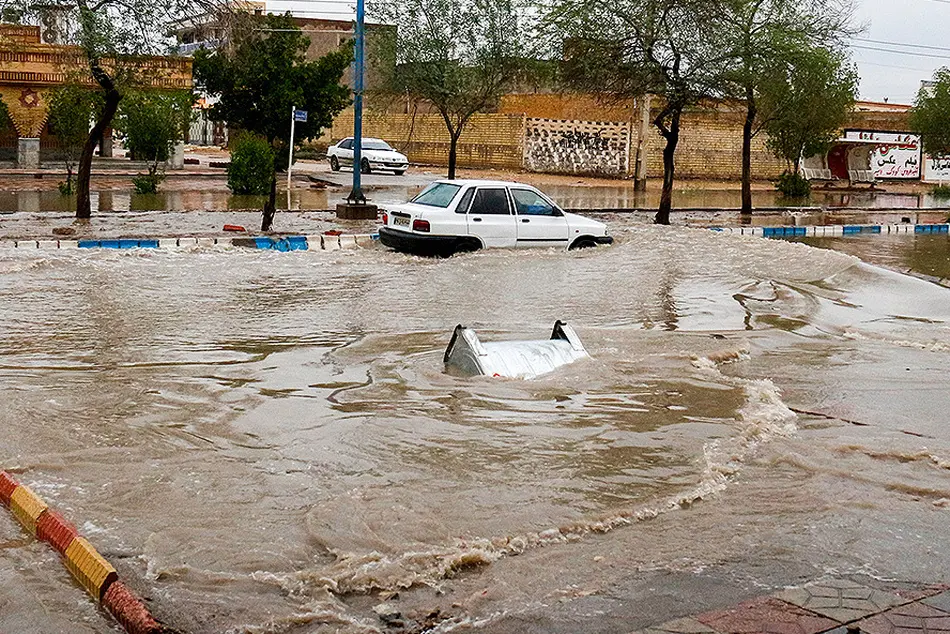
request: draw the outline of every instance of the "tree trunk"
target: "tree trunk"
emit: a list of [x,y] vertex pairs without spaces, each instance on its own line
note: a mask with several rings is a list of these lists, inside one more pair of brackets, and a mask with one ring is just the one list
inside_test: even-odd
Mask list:
[[749,87],[746,92],[746,100],[747,110],[743,128],[741,190],[741,214],[752,215],[751,172],[751,145],[753,133],[753,128],[757,114],[754,92]]
[[112,122],[122,96],[116,89],[109,78],[100,79],[99,74],[93,73],[97,80],[105,90],[105,103],[98,119],[89,134],[85,142],[79,159],[77,181],[77,201],[76,218],[91,218],[91,200],[90,196],[91,164],[95,149],[98,144],[103,132]]
[[[276,210],[277,177],[275,172],[272,178],[271,187],[269,197],[263,211],[261,230],[263,232],[267,232],[271,230]],[[354,165],[354,169],[358,169],[360,168]]]
[[448,179],[452,180],[456,178],[457,148],[459,138],[455,133],[450,133],[450,146],[448,160]]
[[662,132],[666,142],[663,152],[664,173],[660,204],[654,220],[655,224],[669,225],[672,205],[672,195],[674,180],[674,157],[679,135],[681,110],[677,109],[673,112],[669,129]]

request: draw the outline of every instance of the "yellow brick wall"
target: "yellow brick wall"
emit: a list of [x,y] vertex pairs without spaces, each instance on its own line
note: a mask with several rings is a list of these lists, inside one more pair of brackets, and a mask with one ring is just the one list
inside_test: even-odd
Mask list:
[[[743,114],[735,111],[696,109],[684,114],[676,153],[675,166],[677,177],[734,180],[741,178],[742,127]],[[752,139],[751,167],[754,179],[776,179],[786,167],[785,161],[777,158],[765,147],[766,136],[763,132]],[[655,128],[651,127],[647,135],[647,162],[648,178],[658,178],[663,176],[662,152],[666,141]]]
[[[474,168],[522,169],[525,116],[518,114],[475,114],[465,127],[459,142],[457,153],[458,166]],[[404,152],[412,163],[447,166],[449,148],[449,135],[441,116],[432,114],[394,114],[366,111],[363,117],[363,136],[385,139],[398,150]],[[337,117],[333,125],[315,145],[320,148],[353,134],[353,110],[347,110]]]
[[[680,138],[676,154],[676,173],[679,178],[737,179],[741,178],[742,116],[741,103],[731,108],[720,103],[691,109],[684,113]],[[625,103],[602,103],[594,95],[563,93],[527,93],[504,95],[498,109],[501,113],[523,113],[528,117],[598,121],[634,122],[634,142],[639,130],[639,116],[637,104],[632,100]],[[888,112],[866,110],[867,104],[858,104],[856,110],[848,118],[844,128],[887,131],[908,131],[908,113],[897,108]],[[786,167],[785,162],[773,156],[766,146],[766,135],[760,132],[752,141],[752,170],[754,179],[769,179],[777,177]],[[662,150],[666,142],[652,124],[647,131],[647,159],[648,177],[662,177]],[[652,117],[658,113],[655,99]],[[631,170],[634,164],[635,156],[631,156]]]
[[[459,167],[510,169],[522,169],[526,118],[632,123],[634,153],[639,126],[639,109],[634,100],[623,103],[602,103],[593,95],[562,93],[505,94],[500,101],[498,112],[474,115],[461,137],[458,152]],[[677,177],[737,180],[741,176],[742,112],[740,106],[729,108],[721,103],[692,108],[684,114],[676,159]],[[438,114],[385,113],[379,110],[367,110],[364,114],[363,135],[384,139],[406,154],[413,163],[443,166],[447,164],[449,139],[444,123]],[[863,111],[859,108],[849,118],[845,128],[890,131],[907,131],[907,113],[898,111],[890,112]],[[773,156],[765,147],[766,136],[762,133],[752,140],[752,172],[755,179],[773,179],[786,168],[784,161]],[[648,177],[662,177],[662,150],[666,142],[651,124],[646,135]],[[320,149],[352,134],[353,110],[347,110],[336,119],[333,126],[314,144]],[[636,155],[629,157],[632,170]],[[653,116],[658,112],[654,104]]]

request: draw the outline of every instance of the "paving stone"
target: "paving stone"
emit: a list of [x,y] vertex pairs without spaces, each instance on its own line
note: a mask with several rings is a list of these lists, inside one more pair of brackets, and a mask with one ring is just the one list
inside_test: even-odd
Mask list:
[[912,603],[888,611],[863,621],[858,624],[862,633],[867,634],[945,634],[950,633],[950,614],[936,608],[920,603]]
[[939,584],[922,588],[899,590],[894,593],[911,601],[916,601],[927,598],[940,594],[950,589],[950,586]]
[[839,579],[829,579],[808,584],[800,588],[795,588],[776,593],[774,597],[843,623],[852,621],[882,612],[887,609],[909,601],[893,594],[874,589],[849,580]]
[[689,617],[672,620],[665,623],[648,628],[642,631],[642,634],[718,634],[716,631],[694,619]]
[[763,597],[740,604],[732,609],[709,612],[696,616],[695,619],[722,634],[816,634],[834,628],[839,623],[773,597]]
[[950,613],[950,591],[946,591],[944,592],[925,599],[921,602],[927,605],[941,610]]

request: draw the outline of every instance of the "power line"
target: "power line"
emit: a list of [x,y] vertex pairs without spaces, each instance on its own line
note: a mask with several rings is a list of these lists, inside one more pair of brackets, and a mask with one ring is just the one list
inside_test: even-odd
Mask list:
[[[901,51],[877,47],[852,44],[851,47],[856,49],[882,52],[907,56],[928,58],[950,60],[950,55],[940,55],[925,53],[921,53],[905,51]],[[950,4],[950,0],[946,0],[948,4]]]
[[917,48],[931,50],[950,52],[950,47],[945,47],[910,43],[896,42],[854,37],[856,38],[850,38],[854,41],[866,42],[876,44],[892,46],[897,46],[911,48]]
[[858,60],[857,63],[862,65],[866,65],[885,68],[910,71],[924,73],[931,73],[933,69],[912,68],[912,67],[892,65],[884,64],[873,62]]

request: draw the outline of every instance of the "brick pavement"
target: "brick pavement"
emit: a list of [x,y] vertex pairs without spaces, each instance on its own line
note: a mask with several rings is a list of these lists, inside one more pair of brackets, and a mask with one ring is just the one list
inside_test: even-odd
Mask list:
[[646,628],[635,634],[881,634],[950,634],[950,586],[901,584],[899,589],[873,588],[848,579],[824,578],[800,587],[786,589],[768,596],[756,598],[731,607],[673,620]]

